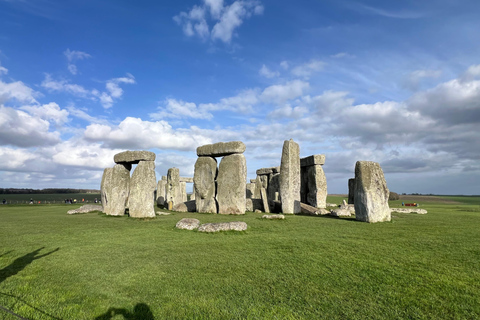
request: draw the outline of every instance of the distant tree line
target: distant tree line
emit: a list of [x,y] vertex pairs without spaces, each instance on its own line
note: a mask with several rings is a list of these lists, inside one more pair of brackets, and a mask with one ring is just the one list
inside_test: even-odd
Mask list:
[[399,200],[400,198],[399,194],[395,192],[390,192],[389,196],[389,200]]
[[82,193],[100,193],[100,190],[92,189],[82,189],[60,188],[54,188],[40,189],[18,188],[0,188],[0,194],[59,194]]

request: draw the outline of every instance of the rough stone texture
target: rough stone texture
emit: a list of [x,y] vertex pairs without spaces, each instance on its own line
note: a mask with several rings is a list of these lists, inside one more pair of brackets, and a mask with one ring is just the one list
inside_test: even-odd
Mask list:
[[263,208],[262,200],[260,199],[251,199],[247,198],[246,201],[246,211],[251,212],[255,212],[256,210],[260,210],[260,212]]
[[277,219],[281,219],[281,220],[285,219],[285,216],[281,214],[275,214],[271,215],[264,215],[263,214],[262,219],[270,219],[274,220]]
[[193,178],[187,177],[180,177],[179,180],[181,182],[189,183],[193,183]]
[[319,155],[314,155],[300,159],[300,163],[301,167],[317,165],[324,165],[325,163],[325,155],[321,154]]
[[165,211],[156,211],[156,215],[162,216],[165,215],[171,215],[171,212]]
[[131,187],[130,170],[131,166],[127,164],[117,164],[112,168],[110,191],[109,189],[110,198],[108,208],[109,209],[104,212],[108,215],[120,216],[125,214],[125,210],[129,196],[130,191]]
[[155,153],[147,151],[126,151],[116,154],[114,157],[114,162],[117,163],[122,163],[137,164],[141,161],[155,161],[156,156]]
[[167,175],[166,196],[166,202],[172,202],[174,207],[177,204],[184,202],[183,200],[182,189],[179,180],[179,169],[177,168],[170,168],[168,171]]
[[200,226],[200,222],[198,219],[190,218],[184,218],[177,222],[176,227],[178,229],[190,230],[194,230],[198,228]]
[[261,190],[261,195],[263,207],[263,212],[268,213],[270,213],[270,209],[267,196],[266,190],[263,187]]
[[100,205],[83,205],[82,207],[75,209],[67,211],[67,214],[73,215],[71,214],[87,213],[95,211],[103,211],[103,207]]
[[187,199],[186,182],[179,181],[181,182],[179,182],[180,186],[181,196],[182,202],[185,202],[189,199]]
[[202,156],[221,157],[234,154],[241,154],[245,152],[246,148],[245,144],[240,141],[233,141],[231,142],[222,142],[201,146],[197,148],[197,156]]
[[329,207],[337,207],[337,204],[333,203],[326,203],[326,206]]
[[354,199],[355,183],[355,179],[353,178],[348,180],[348,191],[349,189],[348,198],[348,204],[354,204]]
[[299,158],[300,150],[299,145],[291,139],[291,140],[284,142],[281,161],[280,180],[280,194],[282,205],[282,212],[285,214],[295,214],[301,212],[300,202],[300,189],[301,185],[300,168],[300,156]]
[[255,185],[256,185],[255,188],[254,198],[257,199],[261,199],[261,188],[263,188],[267,189],[268,187],[268,175],[257,175]]
[[104,213],[109,212],[110,202],[110,190],[113,168],[106,168],[104,171],[101,182],[101,187],[100,185],[101,193],[101,202],[103,207],[103,211]]
[[352,215],[349,209],[347,208],[343,208],[342,207],[335,209],[331,210],[331,211],[330,215],[338,217],[342,216],[346,216],[348,217]]
[[248,199],[252,199],[254,195],[255,191],[255,188],[256,184],[254,183],[247,183],[246,186],[246,198]]
[[178,204],[173,207],[173,211],[180,212],[196,212],[196,209],[195,200],[189,200],[191,201],[186,201],[182,203]]
[[418,208],[390,208],[391,213],[392,212],[403,213],[412,213],[423,214],[427,214],[427,210]]
[[274,200],[276,201],[280,200],[278,199],[279,197],[278,196],[280,192],[280,173],[272,173],[269,177],[268,185],[267,190],[267,196],[269,200],[270,201]]
[[198,229],[199,232],[210,232],[229,231],[243,231],[247,230],[247,224],[244,222],[227,222],[225,223],[210,223],[202,224]]
[[278,165],[277,167],[263,168],[256,170],[256,174],[259,175],[267,175],[275,173],[279,173],[280,172],[280,168]]
[[256,179],[250,179],[250,183],[256,183]]
[[378,163],[369,161],[357,161],[355,168],[355,181],[354,204],[356,216],[356,220],[370,223],[387,221],[391,221],[391,215],[388,203],[389,193],[382,169]]
[[195,163],[194,176],[194,189],[197,212],[206,213],[217,213],[217,205],[215,197],[216,195],[216,182],[215,182],[217,175],[217,162],[215,158],[209,157],[199,157]]
[[313,165],[306,167],[302,167],[302,199],[308,204],[318,208],[326,208],[327,188],[327,183],[325,174],[321,165]]
[[301,213],[307,215],[312,215],[314,216],[331,214],[329,213],[331,212],[323,208],[317,208],[304,203],[301,203]]
[[154,195],[156,186],[155,167],[155,163],[152,161],[140,161],[133,173],[130,182],[130,195],[128,199],[129,217],[141,218],[150,217],[155,217],[154,202],[155,202]]
[[245,214],[245,208],[246,195],[245,191],[246,187],[247,169],[245,156],[242,154],[234,154],[223,157],[219,165],[217,181],[217,194],[216,198],[218,203],[218,213],[223,214]]
[[156,201],[158,206],[164,207],[165,206],[166,194],[166,189],[167,181],[162,179],[158,181],[157,186],[156,197],[157,197]]
[[194,189],[191,195],[190,193],[190,200],[195,200],[195,191]]

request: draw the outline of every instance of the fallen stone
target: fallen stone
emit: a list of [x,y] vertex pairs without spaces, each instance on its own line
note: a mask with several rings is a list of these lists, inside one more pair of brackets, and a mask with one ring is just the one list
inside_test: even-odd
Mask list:
[[234,141],[230,142],[222,142],[201,146],[197,148],[197,156],[202,156],[221,157],[230,155],[235,154],[241,154],[245,152],[246,148],[245,144],[240,141]]
[[173,207],[173,211],[180,212],[196,212],[196,207],[195,200],[189,200],[191,201],[187,201],[178,204]]
[[263,212],[259,209],[255,209],[255,211],[253,212],[257,213],[261,213]]
[[132,174],[130,182],[130,194],[128,199],[129,217],[142,218],[155,217],[154,203],[155,201],[154,194],[156,186],[155,167],[155,163],[152,161],[140,161]]
[[304,203],[301,203],[301,213],[303,214],[315,216],[321,215],[325,215],[330,214],[330,211],[327,210],[323,208],[317,208]]
[[390,208],[391,213],[392,212],[403,213],[410,213],[423,214],[427,214],[427,210],[418,208]]
[[300,213],[301,209],[300,205],[301,201],[300,196],[301,179],[300,172],[300,157],[299,159],[300,150],[299,145],[291,139],[291,140],[284,142],[281,159],[280,180],[280,196],[282,204],[282,212],[285,214],[293,214]]
[[285,216],[281,214],[274,214],[272,215],[264,215],[263,214],[262,219],[281,219],[281,220],[285,219]]
[[184,218],[177,222],[176,227],[177,229],[192,230],[198,229],[200,225],[200,221],[198,219],[190,218]]
[[338,217],[343,216],[350,217],[352,215],[349,209],[347,208],[339,208],[331,210],[330,215]]
[[383,172],[379,164],[375,162],[367,161],[357,161],[355,168],[355,181],[354,204],[356,216],[356,220],[371,223],[389,221],[391,220],[391,215],[388,203],[389,193]]
[[217,181],[217,195],[216,197],[218,205],[218,214],[245,214],[246,188],[247,169],[245,156],[242,154],[234,154],[223,157],[219,165]]
[[127,205],[128,200],[130,196],[131,183],[130,172],[131,165],[127,164],[115,164],[112,170],[111,175],[111,181],[110,188],[109,192],[110,196],[108,208],[105,212],[107,215],[120,216],[125,214],[125,209]]
[[215,182],[217,175],[217,162],[215,158],[209,157],[199,157],[195,163],[194,176],[194,189],[197,212],[204,213],[217,213],[217,205],[215,197],[216,195],[216,182]]
[[319,155],[314,155],[300,159],[300,163],[301,167],[317,165],[324,165],[325,163],[325,155],[321,154]]
[[165,211],[156,211],[156,215],[162,216],[165,215],[171,215],[171,212]]
[[229,231],[243,231],[247,230],[247,224],[244,222],[225,222],[223,223],[210,223],[202,224],[198,229],[199,232],[210,232]]
[[101,212],[103,211],[103,207],[100,205],[83,205],[82,207],[75,209],[67,211],[67,214],[74,215],[72,214],[87,213],[95,211],[99,211]]
[[156,156],[155,153],[147,151],[126,151],[116,154],[114,157],[114,162],[117,163],[122,163],[137,164],[141,161],[155,161]]

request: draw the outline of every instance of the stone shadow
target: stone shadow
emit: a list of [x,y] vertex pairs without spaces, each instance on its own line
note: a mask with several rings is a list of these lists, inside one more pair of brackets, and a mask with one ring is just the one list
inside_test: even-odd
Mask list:
[[95,320],[107,320],[112,319],[118,315],[122,315],[125,320],[155,320],[153,314],[147,304],[139,303],[134,306],[133,313],[124,308],[109,308],[106,313],[103,314],[96,317]]
[[11,264],[0,270],[0,285],[4,281],[10,277],[15,275],[21,271],[35,260],[42,258],[51,254],[59,250],[59,248],[38,256],[39,252],[45,247],[42,247],[29,253],[14,260]]

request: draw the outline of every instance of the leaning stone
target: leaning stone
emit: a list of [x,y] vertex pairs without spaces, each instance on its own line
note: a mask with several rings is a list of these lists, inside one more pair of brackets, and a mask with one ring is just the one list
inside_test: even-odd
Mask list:
[[410,213],[423,214],[427,214],[427,210],[418,208],[390,208],[391,213],[392,212],[403,213]]
[[219,165],[217,181],[217,194],[216,198],[218,203],[218,213],[223,214],[245,214],[245,207],[246,195],[245,191],[246,187],[247,169],[245,156],[242,154],[234,154],[223,157]]
[[114,162],[117,163],[124,163],[137,164],[141,161],[155,161],[156,156],[155,153],[147,151],[126,151],[116,154],[114,157]]
[[176,227],[178,229],[190,230],[194,230],[198,228],[200,226],[200,222],[198,219],[190,218],[184,218],[177,222]]
[[300,187],[301,183],[300,179],[300,160],[299,156],[300,152],[299,145],[291,139],[291,140],[284,142],[281,161],[280,180],[280,194],[282,205],[282,212],[285,214],[295,214],[301,212],[300,202]]
[[383,172],[379,164],[375,162],[367,161],[357,161],[355,168],[355,181],[354,204],[356,216],[356,220],[370,223],[387,221],[391,221],[391,215],[388,203],[389,193]]
[[109,209],[105,213],[108,215],[112,215],[117,216],[125,214],[125,210],[129,197],[131,187],[130,184],[131,184],[130,171],[131,165],[127,164],[116,164],[113,168],[111,175],[111,181],[110,198]]
[[101,187],[100,185],[101,193],[101,202],[103,207],[103,211],[104,213],[109,212],[110,202],[110,195],[111,183],[113,168],[106,168],[104,171],[101,182]]
[[300,163],[301,167],[316,165],[324,165],[325,163],[325,155],[321,154],[319,155],[314,155],[300,159]]
[[190,200],[192,201],[188,201],[181,203],[178,204],[173,207],[173,211],[180,212],[196,212],[196,209],[195,200]]
[[154,202],[155,202],[154,195],[156,185],[155,168],[155,163],[152,161],[140,161],[132,174],[130,185],[130,195],[128,200],[129,216],[137,218],[155,217]]
[[244,222],[227,222],[225,223],[210,223],[202,224],[198,229],[199,232],[210,232],[229,231],[243,231],[247,230],[247,224]]
[[217,162],[215,158],[209,157],[199,157],[195,163],[194,180],[194,189],[197,212],[206,213],[217,213],[217,206],[215,197],[216,195],[216,185],[215,181],[217,176]]
[[166,194],[166,189],[167,181],[162,179],[163,180],[159,180],[157,184],[157,190],[156,194],[157,200],[157,205],[163,207],[165,206]]
[[285,219],[285,216],[281,214],[273,214],[271,215],[264,215],[263,214],[262,219],[281,219],[281,220]]
[[174,207],[177,204],[184,202],[183,199],[183,195],[181,185],[179,181],[179,169],[177,168],[171,168],[169,169],[168,170],[167,176],[166,195],[166,202],[172,202]]
[[254,198],[257,199],[261,199],[261,188],[263,188],[267,189],[268,187],[268,175],[257,175],[256,179],[255,188]]
[[264,211],[266,213],[270,213],[270,210],[267,195],[266,191],[263,187],[261,190],[261,194],[262,200]]
[[240,141],[233,141],[231,142],[222,142],[201,146],[197,148],[197,156],[202,156],[221,157],[233,154],[241,154],[245,152],[246,148],[245,144]]
[[76,209],[70,210],[66,213],[71,215],[73,214],[86,213],[87,213],[95,211],[103,211],[103,207],[100,205],[84,205],[81,207]]

